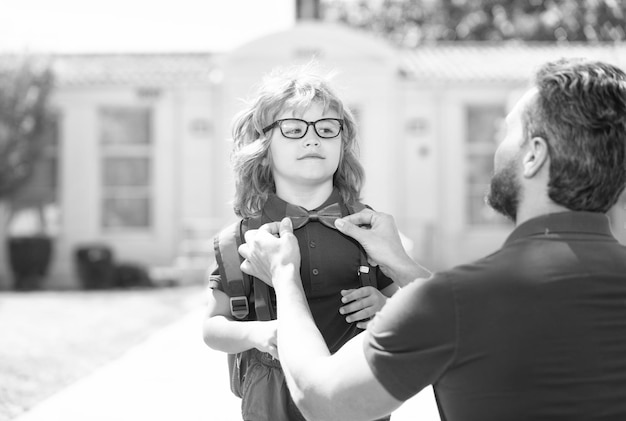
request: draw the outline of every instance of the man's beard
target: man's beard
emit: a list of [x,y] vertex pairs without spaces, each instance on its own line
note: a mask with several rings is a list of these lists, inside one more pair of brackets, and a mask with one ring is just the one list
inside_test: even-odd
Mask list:
[[512,160],[503,168],[492,176],[490,184],[490,189],[486,198],[487,204],[493,208],[497,212],[509,218],[514,222],[516,222],[518,204],[519,204],[520,187],[514,167],[515,161]]

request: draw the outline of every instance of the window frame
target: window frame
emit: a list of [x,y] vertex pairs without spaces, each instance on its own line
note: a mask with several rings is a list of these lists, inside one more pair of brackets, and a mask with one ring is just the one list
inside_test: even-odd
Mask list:
[[[103,233],[148,233],[154,231],[154,185],[155,181],[154,162],[154,111],[151,106],[141,105],[107,105],[98,107],[98,115],[99,127],[98,140],[100,148],[100,180],[101,196],[99,200],[100,216],[99,226]],[[105,138],[107,134],[104,125],[108,123],[105,116],[107,112],[121,113],[125,111],[138,113],[141,118],[145,119],[145,130],[144,134],[145,141],[135,142],[110,142]],[[145,185],[107,185],[107,160],[116,158],[127,159],[147,159],[147,173]],[[110,224],[107,208],[107,201],[131,199],[145,200],[145,214],[140,215],[141,222],[137,224]]]
[[[476,209],[482,208],[482,212],[487,213],[487,217],[477,217],[473,210],[479,199],[483,201],[489,187],[489,181],[493,173],[493,157],[503,136],[503,126],[507,111],[507,105],[505,101],[497,101],[493,102],[469,102],[464,104],[462,116],[465,129],[463,142],[464,146],[464,155],[465,169],[463,175],[464,197],[464,208],[463,213],[466,226],[472,229],[494,229],[509,228],[513,222],[498,214],[485,203]],[[472,125],[472,112],[480,112],[481,110],[490,113],[499,114],[499,122],[495,119],[491,134],[491,141],[485,140],[473,140]],[[489,172],[482,175],[486,183],[472,181],[472,176],[481,166],[477,166],[485,157],[491,163]]]

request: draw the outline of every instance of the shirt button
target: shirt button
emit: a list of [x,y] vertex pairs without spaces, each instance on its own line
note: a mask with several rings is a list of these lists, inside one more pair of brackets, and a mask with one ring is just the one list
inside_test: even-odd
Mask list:
[[316,246],[316,242],[314,241],[310,241],[309,245],[311,249],[312,248],[315,248]]
[[313,275],[317,275],[319,274],[319,270],[317,269],[313,269],[312,271]]

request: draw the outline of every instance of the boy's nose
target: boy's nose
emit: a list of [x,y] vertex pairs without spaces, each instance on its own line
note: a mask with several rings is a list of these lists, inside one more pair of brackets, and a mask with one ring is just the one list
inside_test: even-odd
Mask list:
[[309,126],[307,133],[305,134],[304,141],[305,146],[316,146],[320,144],[320,140],[316,132],[315,131],[313,126]]

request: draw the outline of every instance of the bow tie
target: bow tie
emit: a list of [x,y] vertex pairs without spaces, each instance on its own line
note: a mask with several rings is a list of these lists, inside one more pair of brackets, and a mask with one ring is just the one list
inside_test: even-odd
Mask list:
[[310,212],[303,208],[295,205],[287,204],[286,212],[286,216],[290,218],[292,222],[293,228],[295,230],[302,227],[312,221],[318,221],[328,227],[335,229],[334,222],[337,219],[342,217],[341,209],[338,203],[335,203],[318,210]]

